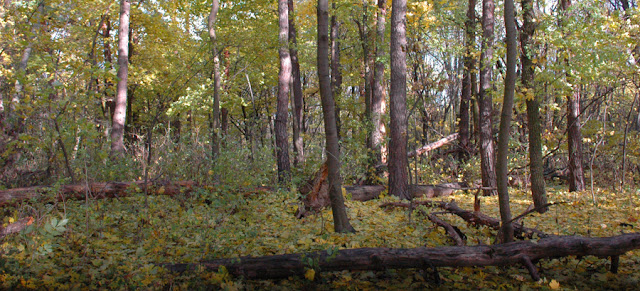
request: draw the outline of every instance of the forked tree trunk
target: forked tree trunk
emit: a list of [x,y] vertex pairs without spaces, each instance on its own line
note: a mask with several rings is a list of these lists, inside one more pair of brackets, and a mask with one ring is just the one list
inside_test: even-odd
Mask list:
[[118,79],[115,104],[115,110],[112,121],[111,142],[111,156],[118,157],[122,157],[125,151],[124,144],[124,131],[126,119],[127,97],[128,63],[129,65],[129,30],[130,8],[130,0],[121,0],[120,15],[120,22],[118,32],[118,64],[119,66],[117,74]]
[[492,78],[494,31],[494,14],[495,6],[493,0],[483,0],[483,5],[482,26],[483,30],[482,39],[482,49],[480,63],[480,85],[479,120],[481,167],[482,185],[487,188],[483,192],[485,196],[493,195],[497,194],[495,189],[497,185],[495,169],[495,151],[493,142],[492,117],[493,106],[491,94],[492,88],[491,82]]
[[334,230],[337,232],[355,232],[348,219],[342,194],[340,171],[340,151],[339,147],[335,116],[335,103],[332,95],[328,56],[329,48],[328,23],[328,0],[318,0],[317,11],[318,26],[317,29],[317,62],[319,81],[319,85],[323,112],[326,140],[326,144],[328,171],[329,193],[334,222]]
[[288,24],[288,0],[278,0],[279,22],[279,48],[280,66],[275,128],[277,165],[278,180],[281,185],[286,185],[290,180],[290,166],[288,146],[287,117],[288,115],[289,85],[291,81],[291,61],[289,52],[288,35],[289,31]]
[[406,20],[407,0],[394,0],[392,4],[390,48],[390,61],[391,77],[390,100],[390,126],[389,159],[388,163],[389,167],[389,193],[404,199],[411,199],[408,186],[407,129],[406,88],[406,52],[407,48],[406,31]]
[[521,81],[525,97],[527,110],[527,119],[529,139],[529,149],[531,189],[534,205],[539,212],[543,213],[547,211],[547,207],[540,207],[547,203],[542,155],[542,133],[541,120],[539,111],[540,99],[534,88],[534,70],[535,66],[532,61],[535,55],[535,48],[533,44],[532,38],[535,32],[533,0],[521,0],[521,4],[523,11],[523,25],[520,33],[521,57],[520,57],[522,65]]

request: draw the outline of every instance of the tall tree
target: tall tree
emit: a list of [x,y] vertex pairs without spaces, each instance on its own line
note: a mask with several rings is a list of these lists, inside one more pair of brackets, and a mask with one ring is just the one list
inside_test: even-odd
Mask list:
[[304,163],[305,157],[304,153],[303,126],[303,95],[300,70],[300,65],[298,60],[297,39],[297,32],[295,26],[295,13],[293,0],[288,0],[289,24],[289,29],[290,51],[292,67],[292,83],[293,115],[293,138],[294,160],[294,165],[298,166]]
[[[579,86],[574,86],[573,91],[567,95],[567,128],[568,148],[569,192],[585,190],[584,174],[582,162],[582,148],[581,125],[579,116],[580,114],[580,104],[581,92]],[[560,0],[560,8],[563,13],[561,24],[562,29],[565,29],[566,20],[569,16],[568,10],[571,5],[571,0]],[[568,57],[564,59],[565,66],[569,66],[570,62]],[[568,71],[566,75],[568,79],[572,77]]]
[[491,94],[492,88],[492,73],[494,45],[494,27],[495,19],[494,17],[495,5],[493,0],[483,0],[482,31],[482,49],[480,63],[480,86],[479,119],[480,141],[481,167],[482,185],[487,188],[483,190],[484,195],[494,195],[498,193],[493,188],[497,187],[495,168],[495,151],[493,142],[492,115],[493,107]]
[[326,140],[326,145],[328,169],[329,194],[334,221],[334,230],[337,232],[355,232],[349,221],[344,204],[344,199],[342,195],[342,190],[340,172],[340,151],[337,132],[335,116],[335,103],[332,95],[330,75],[329,74],[329,60],[328,56],[329,46],[328,23],[328,0],[318,0],[317,13],[317,36],[317,62],[319,81],[319,86],[323,112]]
[[118,80],[116,92],[115,109],[112,121],[111,142],[111,156],[123,156],[125,151],[123,138],[126,119],[127,97],[128,66],[129,62],[129,34],[130,4],[130,0],[121,0],[120,5],[120,19],[118,31],[118,63],[119,67],[117,73]]
[[405,199],[411,198],[408,188],[407,128],[406,89],[406,51],[407,47],[406,32],[406,18],[407,0],[397,0],[392,2],[391,24],[390,47],[390,69],[391,73],[390,104],[390,124],[389,128],[390,134],[388,167],[389,169],[389,193]]
[[208,19],[208,31],[212,48],[211,48],[213,60],[213,77],[214,85],[211,128],[212,130],[212,158],[216,159],[219,153],[220,143],[220,88],[221,78],[219,57],[217,47],[217,38],[215,26],[220,5],[219,4],[219,0],[213,0],[211,10]]
[[374,74],[370,116],[371,129],[369,133],[369,168],[367,172],[367,180],[368,184],[377,183],[379,173],[376,167],[382,162],[382,153],[383,139],[382,132],[383,128],[382,117],[384,105],[384,75],[385,65],[383,59],[385,39],[386,13],[386,0],[378,0],[377,4],[378,8],[377,12],[376,29],[376,43],[374,61]]
[[289,31],[288,22],[288,0],[278,0],[279,22],[279,53],[280,63],[279,80],[277,102],[275,126],[276,150],[278,173],[278,180],[280,184],[285,184],[289,182],[290,178],[290,165],[288,147],[288,137],[287,126],[289,86],[291,81],[291,72],[292,68],[289,50],[289,43],[288,35]]
[[504,0],[504,18],[506,34],[506,43],[507,53],[506,72],[504,88],[503,106],[501,114],[496,168],[497,180],[497,187],[499,198],[499,205],[501,217],[502,243],[513,241],[513,226],[511,222],[511,215],[509,202],[508,181],[508,162],[509,140],[516,81],[517,76],[516,72],[517,52],[517,38],[516,34],[514,4],[513,0]]
[[475,22],[476,14],[475,12],[476,0],[469,0],[465,23],[465,51],[463,59],[464,66],[463,70],[462,91],[460,103],[458,125],[460,150],[458,159],[462,162],[466,161],[469,157],[470,145],[470,116],[469,112],[473,86],[472,77],[474,73],[476,62],[473,56],[473,52],[475,45]]
[[339,32],[341,24],[337,19],[336,12],[336,3],[332,1],[332,7],[334,11],[330,19],[330,29],[331,51],[331,84],[332,92],[335,102],[335,115],[338,138],[339,140],[341,137],[341,125],[339,100],[342,94],[342,81],[343,81],[341,69],[340,56],[341,58],[340,49],[340,39]]
[[521,0],[521,4],[523,12],[523,24],[521,28],[520,36],[522,73],[521,74],[521,81],[525,97],[527,110],[527,119],[529,139],[529,149],[531,189],[534,205],[539,213],[543,213],[547,211],[547,207],[543,207],[547,202],[544,177],[543,172],[542,147],[542,132],[541,119],[539,111],[540,103],[539,96],[535,93],[534,84],[534,68],[533,59],[535,55],[532,38],[535,32],[536,26],[534,20],[533,0]]

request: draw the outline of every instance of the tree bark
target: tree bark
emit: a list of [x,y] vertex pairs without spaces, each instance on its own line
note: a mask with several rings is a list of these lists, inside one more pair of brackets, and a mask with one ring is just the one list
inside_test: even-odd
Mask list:
[[529,139],[529,149],[531,189],[534,205],[538,210],[539,214],[547,211],[547,207],[540,207],[547,203],[544,175],[542,151],[542,134],[541,119],[539,111],[540,103],[539,97],[534,88],[534,72],[535,66],[532,61],[535,55],[535,51],[532,38],[535,32],[533,0],[521,0],[521,4],[523,11],[523,25],[520,33],[521,59],[522,66],[521,81],[524,93],[527,110],[527,119]]
[[[582,162],[582,148],[581,125],[579,116],[580,114],[580,103],[581,93],[578,85],[573,87],[573,92],[567,95],[567,132],[568,150],[569,190],[570,192],[577,191],[584,191],[585,189],[584,176]],[[565,20],[569,15],[568,10],[572,4],[571,5],[571,0],[560,0],[560,8],[563,13],[561,17],[564,17],[560,23],[561,27],[564,31]],[[564,58],[565,66],[569,66],[569,58]],[[573,77],[567,72],[565,77],[568,79]]]
[[300,65],[298,60],[297,39],[297,34],[294,21],[294,5],[293,0],[288,0],[289,26],[290,51],[292,67],[292,80],[293,114],[292,113],[293,132],[294,166],[300,166],[305,162],[303,132],[303,95],[300,70]]
[[480,114],[479,118],[480,142],[481,165],[482,185],[487,188],[483,192],[485,196],[493,195],[497,194],[496,190],[489,190],[497,187],[495,168],[495,151],[493,142],[492,117],[493,106],[491,94],[492,88],[492,73],[494,45],[494,17],[495,5],[493,0],[483,0],[483,5],[482,26],[483,30],[482,39],[482,49],[480,63],[480,96],[479,108]]
[[474,86],[472,79],[476,65],[475,58],[473,57],[473,53],[475,45],[475,12],[476,0],[469,0],[465,23],[465,53],[463,58],[464,68],[462,84],[462,91],[460,103],[458,126],[460,151],[457,159],[462,163],[469,159],[470,152],[470,117],[469,110],[472,94],[472,87]]
[[389,153],[389,193],[404,199],[412,199],[408,190],[407,126],[406,93],[406,51],[407,47],[406,34],[406,16],[407,4],[406,0],[397,0],[392,3],[390,50],[391,89],[390,90],[390,124],[389,128],[390,132]]
[[128,67],[129,61],[129,30],[130,8],[130,0],[121,0],[119,29],[118,30],[118,64],[119,66],[117,74],[118,79],[115,104],[115,109],[112,121],[111,142],[111,156],[118,157],[123,157],[125,149],[124,146],[124,131],[126,120],[127,96]]
[[368,270],[379,270],[413,268],[420,269],[442,267],[500,266],[525,265],[534,281],[540,278],[533,263],[540,260],[571,256],[587,256],[610,257],[614,260],[629,251],[640,248],[640,232],[602,238],[588,238],[576,236],[560,236],[541,239],[536,242],[522,241],[498,245],[458,246],[404,249],[380,248],[364,248],[340,250],[331,252],[324,251],[257,257],[246,257],[205,261],[191,264],[162,264],[163,267],[175,272],[183,272],[203,267],[211,271],[217,271],[223,265],[231,275],[248,279],[275,279],[303,275],[311,266],[307,263],[310,259],[317,264],[317,271]]
[[287,126],[289,85],[291,81],[291,60],[289,52],[288,35],[289,31],[288,24],[288,0],[278,0],[279,22],[279,50],[280,66],[275,128],[277,163],[278,180],[281,185],[286,185],[290,180],[290,166],[288,144],[288,137]]
[[[342,83],[343,81],[341,69],[340,39],[339,32],[341,24],[337,19],[335,12],[330,19],[330,29],[331,51],[331,86],[335,107],[335,118],[338,140],[341,140],[341,132],[340,103],[342,92]],[[332,5],[334,11],[336,10],[336,4],[333,0]]]
[[342,194],[340,171],[340,152],[335,116],[335,106],[331,88],[331,82],[329,74],[329,65],[328,54],[329,50],[328,21],[328,0],[318,0],[317,13],[318,24],[317,31],[317,63],[319,80],[319,84],[323,113],[325,130],[328,172],[329,194],[334,222],[334,230],[337,232],[355,232],[348,219]]
[[382,115],[384,111],[384,76],[385,64],[383,60],[385,39],[386,13],[386,0],[378,0],[378,7],[376,25],[376,44],[374,60],[374,76],[371,103],[370,117],[371,129],[369,133],[369,164],[367,172],[367,184],[373,184],[378,183],[380,172],[376,166],[382,162],[383,130]]
[[213,0],[211,10],[208,19],[208,31],[212,47],[213,67],[214,93],[213,91],[212,118],[211,126],[212,134],[212,160],[214,160],[218,157],[220,149],[220,104],[219,106],[220,98],[220,88],[221,78],[219,57],[217,47],[217,37],[215,27],[217,18],[217,14],[219,10],[219,0]]
[[502,224],[501,231],[501,242],[507,243],[513,241],[513,228],[511,224],[511,219],[510,202],[508,188],[508,161],[509,139],[515,91],[517,52],[517,35],[515,24],[515,17],[514,4],[513,0],[504,0],[504,18],[506,33],[506,40],[507,56],[503,103],[500,124],[498,147],[496,172],[497,176],[497,185],[500,213]]
[[421,147],[413,151],[409,152],[407,156],[409,157],[413,157],[419,155],[421,155],[432,150],[433,150],[450,143],[455,140],[459,138],[459,134],[458,133],[454,133],[439,140]]

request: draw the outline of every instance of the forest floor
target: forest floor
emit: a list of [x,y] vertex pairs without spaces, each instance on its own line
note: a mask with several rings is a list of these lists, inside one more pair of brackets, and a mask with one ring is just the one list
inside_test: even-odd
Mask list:
[[[226,289],[230,290],[255,289],[318,289],[322,290],[401,289],[488,289],[636,289],[640,283],[640,249],[620,256],[620,268],[616,275],[607,271],[611,261],[604,258],[590,257],[544,260],[537,264],[542,280],[533,283],[526,269],[520,266],[494,267],[439,268],[440,282],[436,283],[430,273],[418,269],[357,272],[324,272],[306,277],[295,277],[274,281],[252,281],[232,277],[223,269],[213,273],[200,269],[179,274],[166,271],[158,263],[189,263],[207,259],[294,253],[340,248],[379,247],[404,248],[445,246],[453,244],[444,231],[416,212],[409,217],[407,209],[384,209],[378,206],[385,202],[398,201],[394,196],[364,202],[352,201],[347,197],[348,214],[357,232],[353,234],[337,234],[332,231],[331,210],[299,220],[293,216],[299,204],[297,194],[286,192],[263,192],[247,195],[231,189],[202,188],[187,196],[145,196],[141,194],[123,198],[51,203],[31,202],[5,209],[3,226],[25,216],[34,216],[34,222],[21,233],[8,236],[0,241],[0,289]],[[549,202],[566,202],[551,206],[547,213],[529,215],[524,220],[524,224],[550,234],[598,237],[639,231],[640,226],[640,192],[616,192],[598,189],[594,194],[597,202],[594,206],[592,192],[568,193],[564,189],[549,187]],[[493,230],[471,226],[458,217],[450,214],[439,214],[440,218],[458,227],[467,237],[467,245],[492,244],[496,234]],[[531,202],[526,191],[511,189],[512,214],[521,214]],[[461,208],[473,210],[473,194],[461,192],[445,199],[456,201]],[[483,197],[481,211],[493,217],[498,217],[497,197]],[[439,212],[443,210],[426,208],[427,212]]]

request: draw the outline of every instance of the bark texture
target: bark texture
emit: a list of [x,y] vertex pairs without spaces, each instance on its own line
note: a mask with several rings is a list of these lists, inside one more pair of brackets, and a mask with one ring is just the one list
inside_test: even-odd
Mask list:
[[120,22],[118,30],[118,63],[119,67],[117,73],[118,80],[116,92],[115,109],[112,121],[111,140],[111,156],[123,157],[125,151],[124,144],[124,132],[126,120],[127,98],[128,65],[129,63],[129,31],[130,9],[130,0],[121,0],[120,5]]
[[292,84],[293,112],[292,110],[293,135],[294,165],[298,166],[303,164],[305,159],[304,150],[303,129],[303,96],[299,60],[298,62],[297,35],[294,19],[294,5],[293,0],[288,0],[289,26],[290,51],[292,67]]
[[517,52],[517,40],[515,23],[514,4],[513,0],[504,0],[504,18],[506,33],[506,39],[507,55],[505,83],[504,88],[503,103],[501,115],[498,146],[497,163],[496,171],[497,177],[497,187],[499,198],[499,204],[502,227],[502,233],[501,241],[506,243],[513,240],[513,228],[511,224],[511,214],[509,202],[510,202],[508,188],[508,162],[509,140],[513,106],[515,92]]
[[493,0],[483,0],[483,4],[482,27],[483,31],[482,36],[482,49],[480,63],[480,85],[479,120],[480,142],[481,166],[482,185],[488,189],[482,191],[485,196],[493,195],[497,194],[496,190],[489,190],[497,187],[495,168],[495,151],[493,142],[492,115],[493,108],[491,92],[492,92],[492,73],[494,45],[494,25],[495,21],[494,17],[495,5]]
[[407,146],[407,120],[406,97],[406,51],[407,47],[406,32],[406,16],[407,4],[406,0],[397,0],[392,2],[391,28],[390,45],[390,63],[391,77],[390,100],[390,124],[389,129],[390,133],[389,152],[389,193],[404,199],[411,199],[408,189],[408,169]]
[[279,53],[280,63],[279,80],[277,102],[275,126],[276,152],[278,180],[281,185],[286,185],[290,179],[290,165],[288,145],[287,118],[288,114],[289,87],[291,80],[291,74],[292,66],[289,51],[288,36],[289,32],[288,21],[288,0],[278,0],[279,22]]
[[328,182],[329,186],[329,195],[334,221],[334,230],[337,232],[356,232],[349,222],[344,204],[344,199],[342,195],[342,191],[340,171],[340,151],[339,147],[335,116],[335,103],[332,95],[328,55],[329,48],[328,23],[328,0],[318,0],[317,12],[318,26],[317,37],[318,41],[317,50],[317,62],[320,92],[323,112],[326,140]]
[[473,54],[475,43],[475,12],[476,0],[469,0],[465,22],[465,51],[463,59],[463,67],[462,92],[460,102],[458,126],[460,153],[459,151],[458,159],[461,163],[465,161],[469,158],[470,152],[470,116],[469,112],[473,86],[472,77],[476,64]]
[[268,256],[210,260],[192,264],[167,264],[161,265],[171,271],[182,272],[202,267],[215,272],[223,265],[231,275],[248,279],[275,279],[303,275],[309,267],[306,262],[310,259],[317,263],[318,271],[367,270],[376,270],[414,268],[419,269],[441,267],[498,266],[525,265],[534,281],[539,280],[539,275],[532,263],[544,259],[572,256],[586,256],[611,257],[617,261],[618,257],[631,250],[640,248],[640,233],[635,233],[603,238],[588,238],[576,236],[560,236],[541,239],[536,242],[522,241],[490,246],[485,245],[403,249],[381,248],[365,248],[340,250],[331,254],[326,251]]
[[521,77],[521,81],[524,93],[527,110],[527,119],[529,139],[529,149],[531,189],[534,205],[540,213],[546,212],[547,208],[541,206],[547,203],[544,175],[542,149],[542,132],[541,119],[539,111],[540,103],[540,98],[536,93],[534,87],[534,72],[535,66],[532,61],[535,55],[535,51],[532,38],[535,32],[533,0],[521,0],[521,4],[523,12],[523,23],[520,34],[521,56],[522,70]]

